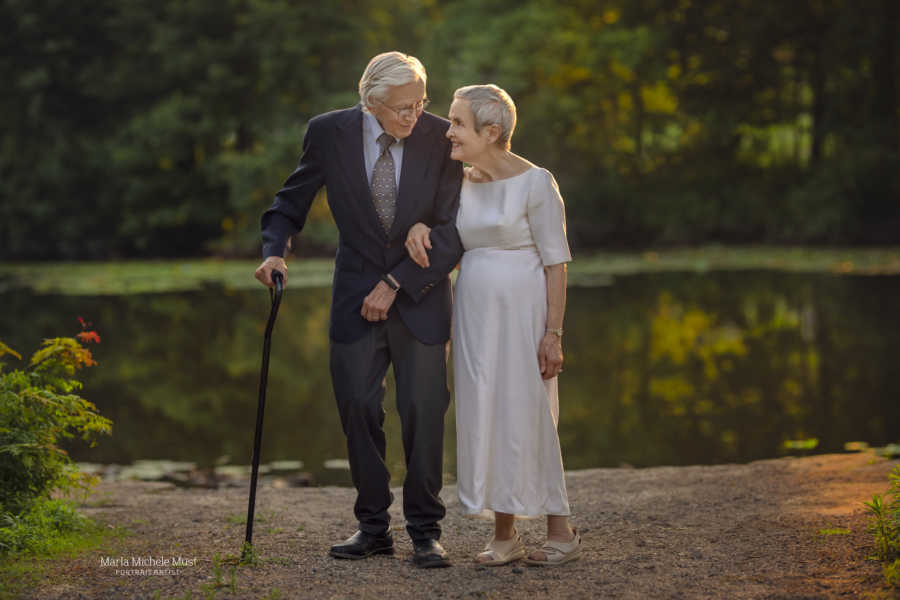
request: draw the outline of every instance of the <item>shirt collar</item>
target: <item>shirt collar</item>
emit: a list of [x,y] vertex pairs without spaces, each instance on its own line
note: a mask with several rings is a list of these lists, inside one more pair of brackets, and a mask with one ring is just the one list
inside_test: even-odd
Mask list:
[[[372,113],[365,111],[363,112],[364,118],[364,125],[370,134],[373,141],[377,141],[380,135],[384,133],[384,129]],[[395,143],[402,141],[395,139]]]

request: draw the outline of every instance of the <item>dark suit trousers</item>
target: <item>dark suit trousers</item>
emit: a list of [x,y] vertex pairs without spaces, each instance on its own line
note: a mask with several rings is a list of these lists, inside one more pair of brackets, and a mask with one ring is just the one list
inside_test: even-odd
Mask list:
[[397,393],[397,409],[400,416],[407,471],[403,487],[403,508],[409,534],[414,542],[440,538],[439,520],[445,516],[445,508],[438,494],[442,486],[444,416],[449,404],[449,392],[446,379],[446,344],[426,345],[415,338],[393,308],[387,320],[373,325],[362,338],[351,343],[331,342],[330,361],[332,380],[347,446],[352,479],[358,493],[354,509],[361,530],[373,534],[382,534],[389,526],[388,509],[393,499],[389,486],[390,476],[385,461],[386,442],[383,426],[385,415],[382,405],[385,393],[384,379],[389,363],[393,364]]

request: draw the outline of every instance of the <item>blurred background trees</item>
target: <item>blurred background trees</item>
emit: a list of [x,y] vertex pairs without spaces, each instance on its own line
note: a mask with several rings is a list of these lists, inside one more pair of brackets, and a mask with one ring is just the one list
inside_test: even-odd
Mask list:
[[[517,101],[520,118],[512,149],[555,173],[566,199],[572,243],[581,248],[729,242],[859,244],[900,242],[900,118],[898,98],[900,5],[895,0],[763,2],[744,0],[602,0],[559,2],[544,0],[454,0],[295,2],[284,0],[60,1],[3,0],[0,4],[0,75],[0,258],[53,259],[206,255],[257,256],[258,217],[296,163],[306,122],[314,114],[355,104],[357,80],[370,56],[395,48],[421,57],[428,70],[433,112],[445,114],[456,86],[494,81]],[[302,242],[324,251],[336,237],[325,204],[318,201]]]

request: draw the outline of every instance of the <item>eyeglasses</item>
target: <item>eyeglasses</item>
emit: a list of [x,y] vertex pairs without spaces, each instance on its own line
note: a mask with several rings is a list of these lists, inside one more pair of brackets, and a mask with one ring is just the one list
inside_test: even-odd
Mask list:
[[394,113],[398,119],[402,119],[410,117],[417,116],[427,108],[431,102],[429,98],[424,98],[414,105],[405,107],[397,108],[392,107],[380,101],[379,102]]

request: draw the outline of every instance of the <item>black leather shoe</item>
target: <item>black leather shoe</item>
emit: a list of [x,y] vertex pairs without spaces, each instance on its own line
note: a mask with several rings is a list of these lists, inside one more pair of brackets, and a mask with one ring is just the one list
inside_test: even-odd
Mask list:
[[329,552],[330,556],[338,558],[351,559],[362,559],[375,554],[394,554],[393,538],[389,529],[385,534],[377,536],[362,531],[358,531],[352,536],[343,542],[332,546]]
[[414,543],[413,563],[418,567],[423,568],[438,568],[451,566],[447,553],[442,547],[437,540],[430,539],[425,541]]

